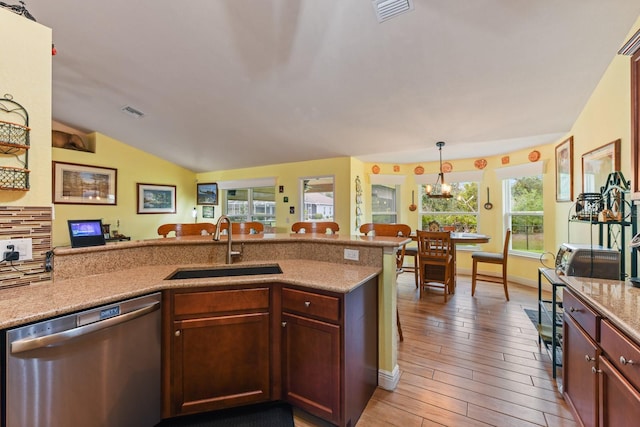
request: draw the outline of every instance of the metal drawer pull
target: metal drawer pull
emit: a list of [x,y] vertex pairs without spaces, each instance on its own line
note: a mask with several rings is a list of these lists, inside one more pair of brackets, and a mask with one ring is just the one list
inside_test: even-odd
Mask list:
[[590,362],[595,361],[595,357],[591,357],[587,354],[586,356],[585,354],[585,360],[586,362]]
[[287,323],[288,322],[284,321],[280,323],[282,324],[281,325],[283,328],[286,327]]
[[307,308],[310,307],[311,303],[310,301],[305,301],[304,304]]
[[175,332],[175,336],[178,337],[181,335],[181,331],[180,330],[176,330]]
[[572,313],[577,312],[581,311],[580,310],[575,308],[576,307],[570,307],[569,311]]
[[620,363],[623,365],[634,365],[634,361],[630,359],[628,361],[624,356],[620,356]]
[[591,370],[593,374],[597,374],[602,372],[602,371],[597,369],[594,367],[592,367]]

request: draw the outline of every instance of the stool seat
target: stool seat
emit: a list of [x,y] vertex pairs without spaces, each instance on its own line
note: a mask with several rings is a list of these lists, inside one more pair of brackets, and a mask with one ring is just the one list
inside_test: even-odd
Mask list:
[[504,257],[502,253],[482,252],[476,252],[472,253],[472,258],[482,262],[482,261],[487,262],[494,262],[499,263],[503,261]]

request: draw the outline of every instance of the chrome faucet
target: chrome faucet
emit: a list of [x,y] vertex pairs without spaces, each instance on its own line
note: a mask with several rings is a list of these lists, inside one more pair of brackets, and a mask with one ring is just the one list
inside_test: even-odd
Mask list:
[[227,232],[228,239],[227,240],[227,246],[226,263],[231,265],[233,256],[240,255],[240,252],[236,251],[232,251],[232,224],[230,219],[227,215],[222,215],[219,219],[216,224],[216,228],[213,239],[215,241],[220,241],[221,225],[222,221],[226,221],[228,225]]

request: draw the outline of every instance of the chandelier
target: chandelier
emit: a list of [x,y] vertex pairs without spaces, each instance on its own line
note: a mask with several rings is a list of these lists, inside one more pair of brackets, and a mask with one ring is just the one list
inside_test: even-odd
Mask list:
[[440,167],[439,172],[437,176],[436,183],[433,185],[428,184],[426,187],[426,193],[428,197],[433,198],[451,198],[451,186],[445,183],[443,170],[442,165],[442,148],[445,144],[445,142],[441,141],[436,143],[439,150],[440,163]]

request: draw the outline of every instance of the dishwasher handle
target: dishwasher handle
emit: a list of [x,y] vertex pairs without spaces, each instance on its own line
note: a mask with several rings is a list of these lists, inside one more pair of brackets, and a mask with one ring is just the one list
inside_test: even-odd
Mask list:
[[36,338],[28,338],[15,341],[11,343],[11,354],[19,353],[59,344],[69,340],[132,320],[157,310],[160,308],[160,302],[155,302],[138,309],[119,316],[110,318],[72,329]]

